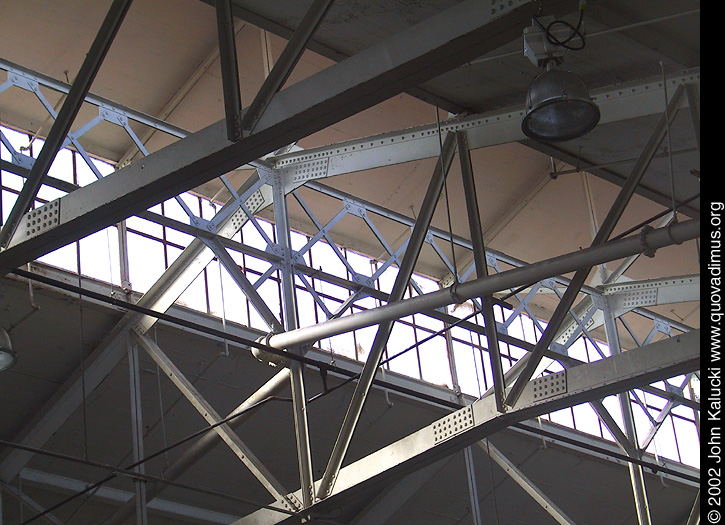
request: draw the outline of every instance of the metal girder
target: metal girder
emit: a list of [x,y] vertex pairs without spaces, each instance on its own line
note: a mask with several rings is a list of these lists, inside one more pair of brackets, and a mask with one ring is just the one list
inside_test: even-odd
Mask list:
[[[157,499],[147,505],[149,510],[157,513],[176,516],[182,519],[192,519],[210,523],[227,524],[237,518],[231,515],[167,500]],[[24,468],[19,475],[24,484],[29,484],[62,491],[79,492],[87,488],[91,483],[67,477],[32,469]],[[133,493],[115,488],[101,486],[94,491],[93,497],[105,501],[116,503],[123,503],[133,498]]]
[[[350,443],[371,386],[393,328],[393,318],[380,323],[366,362],[354,392],[317,493],[317,498],[325,498],[332,489]],[[389,305],[401,301],[407,288],[420,252],[453,159],[456,143],[455,134],[448,134],[442,147],[441,153],[423,201],[404,256],[400,264],[389,299]]]
[[[481,399],[436,421],[424,428],[341,469],[332,494],[307,510],[310,514],[324,517],[326,512],[337,508],[340,501],[379,484],[388,483],[396,478],[435,462],[502,429],[525,420],[566,407],[598,399],[640,386],[699,369],[700,365],[700,332],[694,331],[604,359],[583,365],[527,383],[518,405],[505,414],[498,413],[491,397]],[[238,521],[236,525],[256,524],[291,523],[284,514],[266,509],[256,512]]]
[[239,80],[234,21],[232,13],[232,0],[215,0],[215,4],[223,93],[227,139],[233,143],[242,137],[241,123],[242,107],[241,93]]
[[[208,432],[195,442],[176,460],[164,470],[164,478],[173,481],[177,479],[202,457],[222,442],[218,432]],[[280,371],[236,408],[227,415],[225,419],[245,411],[262,402],[270,396],[276,395],[289,384],[289,371],[285,369]],[[134,513],[135,497],[124,499],[125,503],[109,518],[105,521],[103,525],[118,525],[125,522]],[[154,508],[156,498],[167,486],[150,480],[147,486],[146,495],[149,508]],[[227,424],[233,428],[248,419],[249,415],[240,415]]]
[[[289,181],[313,180],[438,156],[440,147],[437,137],[438,127],[436,123],[341,142],[330,145],[268,157]],[[592,97],[599,107],[601,114],[600,124],[615,122],[662,113],[663,90],[660,78],[654,79],[650,78],[639,82],[605,88],[593,93]],[[526,111],[521,107],[448,120],[441,122],[441,133],[466,131],[470,150],[527,139],[521,130],[520,122]],[[674,86],[700,84],[700,73],[697,69],[670,78]]]
[[494,293],[570,272],[589,264],[594,265],[626,257],[646,250],[659,248],[699,237],[699,220],[694,219],[664,228],[647,232],[642,235],[632,236],[574,252],[568,254],[465,283],[460,283],[448,288],[370,310],[327,321],[313,326],[275,335],[269,338],[268,344],[279,349],[312,342],[355,329],[373,325],[392,319],[398,319],[414,313],[430,311],[452,303],[460,303],[474,297]]
[[[215,431],[273,497],[289,511],[296,511],[301,509],[299,501],[293,496],[288,496],[282,486],[226,423],[215,427]],[[221,421],[221,417],[163,352],[153,340],[146,336],[143,332],[135,330],[133,334],[140,345],[146,352],[159,366],[180,391],[210,425],[215,425]]]
[[[20,228],[0,257],[0,266],[11,269],[180,193],[385,100],[407,89],[439,75],[518,37],[536,9],[534,2],[523,0],[501,2],[492,10],[483,8],[478,0],[468,0],[393,36],[280,92],[273,98],[252,135],[232,144],[226,138],[226,126],[224,120],[212,125],[87,186],[35,210],[41,214],[52,210],[52,218],[39,230]],[[549,10],[557,11],[567,3],[562,1],[549,6]]]
[[[17,488],[4,482],[0,481],[0,487],[9,494],[10,494],[29,507],[38,513],[42,513],[45,509],[39,504],[23,492]],[[53,525],[63,525],[63,522],[58,519],[53,515],[49,513],[47,513],[42,516],[44,520]],[[2,525],[2,511],[0,508],[0,525]],[[0,504],[3,502],[0,498]]]
[[452,460],[452,456],[434,463],[412,473],[392,486],[386,488],[351,521],[349,525],[378,525],[387,522],[398,509],[416,493],[448,463]]
[[[458,148],[468,220],[473,248],[474,261],[477,279],[488,276],[488,267],[476,189],[466,132],[457,132],[456,137]],[[488,348],[494,384],[494,393],[497,409],[502,412],[505,408],[505,391],[506,387],[497,334],[497,327],[494,315],[492,296],[485,296],[480,298]]]
[[602,294],[607,300],[608,306],[616,317],[636,308],[685,302],[690,301],[698,301],[700,297],[700,275],[688,275],[639,281],[632,281],[602,285]]
[[497,464],[530,496],[561,525],[575,525],[573,521],[549,498],[510,460],[488,440],[483,440],[478,442],[478,446],[488,454],[493,461]]
[[[40,448],[50,439],[81,403],[83,392],[90,393],[97,387],[125,355],[128,330],[141,328],[147,332],[158,320],[154,317],[128,312],[109,333],[106,338],[87,359],[83,378],[77,373],[63,385],[33,421],[29,423],[15,440],[23,444]],[[139,301],[137,305],[161,312],[167,311],[214,257],[213,253],[202,241],[195,239],[190,244]],[[0,464],[0,480],[8,482],[14,478],[33,456],[29,451],[12,450]],[[216,216],[225,215],[217,226],[217,235],[230,238],[245,222],[247,215],[239,210],[232,211],[232,205],[224,207]],[[270,196],[256,187],[256,180],[253,176],[244,184],[240,193],[244,196],[251,192],[247,200],[248,206],[255,210],[266,203]]]
[[[665,136],[669,127],[684,99],[685,88],[681,84],[667,103],[666,110],[657,123],[637,161],[600,227],[591,245],[596,246],[601,245],[608,240],[654,156]],[[530,354],[528,363],[506,398],[506,403],[511,406],[515,405],[526,383],[534,374],[546,350],[553,340],[562,323],[568,315],[569,311],[586,280],[591,269],[590,266],[578,269],[563,296],[549,320],[547,327],[537,343],[534,351]]]
[[[280,178],[276,176],[273,182],[273,192],[275,227],[278,242],[281,249],[281,257],[280,272],[284,329],[291,330],[298,328],[298,312],[295,287],[294,266],[293,268],[289,217],[287,207],[285,189]],[[305,508],[309,507],[314,500],[313,469],[311,454],[307,407],[307,399],[305,391],[304,373],[304,365],[298,361],[291,361],[289,364],[293,409],[299,473],[302,490],[302,502]],[[303,356],[304,350],[298,347],[288,347],[287,352]]]
[[265,79],[262,86],[242,118],[241,127],[242,132],[248,135],[253,132],[256,125],[269,105],[272,98],[283,86],[305,50],[307,45],[331,6],[334,0],[314,0],[310,6],[270,72]]
[[114,0],[110,7],[72,86],[55,120],[47,138],[15,204],[0,233],[0,248],[5,248],[11,240],[25,214],[31,207],[46,175],[57,153],[61,148],[96,75],[130,7],[132,0]]

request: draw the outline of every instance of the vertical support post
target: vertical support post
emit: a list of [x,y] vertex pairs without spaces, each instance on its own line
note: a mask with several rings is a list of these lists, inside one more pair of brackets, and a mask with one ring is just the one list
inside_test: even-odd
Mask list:
[[[320,483],[317,496],[322,499],[328,496],[331,492],[348,448],[368,394],[392,330],[394,320],[387,320],[380,323],[367,360],[364,366],[354,392],[329,461]],[[389,298],[388,304],[400,301],[403,297],[426,236],[449,169],[452,162],[455,146],[455,134],[449,133],[446,138],[432,178],[422,204],[418,219],[415,224]]]
[[699,86],[695,84],[686,84],[685,88],[688,102],[689,109],[693,127],[693,131],[696,139],[698,150],[700,150],[700,99]]
[[132,287],[130,280],[130,271],[128,247],[128,239],[126,221],[124,220],[117,224],[118,237],[119,255],[120,279],[122,289],[128,294],[131,291]]
[[[284,184],[282,178],[276,174],[273,180],[273,199],[277,240],[282,252],[282,260],[280,267],[282,294],[283,324],[286,331],[298,329],[297,307],[288,214]],[[299,469],[304,508],[311,506],[314,500],[314,484],[308,423],[307,412],[307,405],[304,381],[304,365],[297,360],[290,360],[290,372]],[[301,348],[289,348],[288,351],[302,355]]]
[[[464,456],[471,508],[471,512],[474,524],[479,525],[481,524],[480,508],[475,473],[475,467],[470,446],[464,449]],[[445,331],[446,344],[453,389],[462,405],[464,403],[464,397],[460,387],[455,361],[452,337],[449,329]],[[445,328],[449,327],[448,323],[445,323]]]
[[[667,105],[667,109],[658,122],[633,169],[620,191],[592,243],[592,247],[604,244],[609,238],[623,212],[633,195],[636,188],[651,162],[664,138],[668,128],[674,119],[684,98],[684,88],[680,84]],[[550,319],[546,329],[532,352],[525,368],[512,388],[505,402],[510,406],[514,406],[526,385],[532,377],[545,353],[564,320],[586,280],[591,269],[590,266],[579,269],[575,274]]]
[[130,6],[132,0],[114,0],[77,75],[46,139],[45,143],[33,165],[21,192],[0,234],[0,248],[7,247],[24,215],[31,207],[57,153],[61,148],[80,108]]
[[[637,464],[628,461],[628,466],[632,485],[634,501],[639,525],[652,525],[649,509],[643,467]],[[639,449],[633,413],[629,397],[629,391],[625,391],[618,394],[627,440],[632,447],[625,451],[630,456],[641,460],[641,450]],[[605,329],[607,340],[612,356],[622,353],[615,318],[607,306],[604,311]]]
[[[138,356],[138,348],[129,338],[127,351],[128,355],[130,391],[131,423],[133,452],[133,462],[138,463],[144,458],[143,439],[143,429],[141,399],[140,372]],[[141,525],[146,525],[148,521],[147,515],[146,482],[140,479],[134,479],[134,483],[136,507],[136,524]],[[142,475],[146,470],[143,464],[139,464],[133,469]]]
[[272,98],[283,86],[302,55],[308,43],[332,4],[334,0],[314,0],[273,67],[242,119],[241,128],[245,134],[250,134],[268,106]]
[[215,4],[216,10],[217,25],[224,103],[226,119],[227,137],[229,141],[236,142],[242,138],[241,125],[241,114],[242,108],[238,69],[234,23],[231,5],[231,0],[216,0]]
[[[457,132],[456,135],[463,182],[463,186],[469,223],[477,279],[487,277],[488,273],[483,236],[476,190],[466,132]],[[496,324],[493,309],[493,302],[491,296],[480,297],[482,305],[482,312],[484,319],[484,325],[492,371],[494,392],[497,410],[501,412],[505,412],[505,378],[502,366],[498,341]]]
[[474,525],[482,525],[482,520],[479,502],[475,472],[475,465],[473,459],[472,447],[468,446],[463,450],[467,476],[467,482],[469,493],[470,505],[472,521]]

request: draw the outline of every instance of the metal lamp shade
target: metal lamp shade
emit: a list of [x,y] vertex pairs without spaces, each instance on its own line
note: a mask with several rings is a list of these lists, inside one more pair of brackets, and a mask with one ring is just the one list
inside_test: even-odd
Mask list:
[[575,74],[557,69],[550,69],[536,77],[529,88],[526,103],[526,114],[522,122],[522,130],[526,136],[544,142],[560,142],[574,139],[587,133],[596,126],[600,118],[599,108],[591,100],[585,85]]
[[17,354],[12,348],[12,343],[9,334],[4,329],[0,328],[0,372],[10,368],[14,365],[17,359]]

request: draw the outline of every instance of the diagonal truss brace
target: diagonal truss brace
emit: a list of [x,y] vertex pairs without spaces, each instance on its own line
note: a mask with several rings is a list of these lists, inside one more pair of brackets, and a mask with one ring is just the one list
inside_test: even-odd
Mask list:
[[[218,424],[222,419],[215,410],[164,353],[154,341],[139,330],[133,330],[133,334],[138,343],[159,366],[179,390],[210,425]],[[233,431],[227,424],[215,427],[215,431],[260,482],[287,510],[296,511],[301,509],[301,505],[295,496],[288,496],[282,486]]]
[[[497,412],[493,397],[483,398],[434,422],[427,426],[341,469],[332,493],[308,510],[312,515],[338,508],[339,501],[379,484],[385,483],[437,461],[506,427],[563,408],[595,400],[678,375],[698,370],[700,366],[700,331],[696,330],[604,359],[572,368],[560,373],[549,376],[549,387],[544,387],[539,379],[528,382],[516,407],[504,414]],[[235,525],[283,523],[288,516],[264,508],[238,521]]]

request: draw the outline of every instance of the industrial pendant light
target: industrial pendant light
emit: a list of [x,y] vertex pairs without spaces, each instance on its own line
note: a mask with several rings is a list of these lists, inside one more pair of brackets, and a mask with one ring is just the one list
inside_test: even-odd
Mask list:
[[17,354],[13,349],[11,340],[9,335],[5,329],[0,328],[0,372],[1,372],[10,368],[14,365],[17,359]]
[[572,73],[551,65],[548,69],[536,77],[529,88],[526,100],[526,114],[522,122],[522,130],[526,136],[544,142],[560,142],[575,139],[591,131],[600,120],[600,109],[592,101],[582,80]]
[[[600,117],[599,108],[591,99],[583,81],[573,73],[560,69],[560,65],[566,52],[584,49],[584,38],[581,30],[585,2],[580,2],[580,17],[576,27],[566,22],[549,17],[543,18],[534,17],[532,25],[524,30],[524,54],[536,66],[545,70],[533,80],[528,90],[526,100],[526,113],[522,122],[522,130],[527,137],[544,142],[560,142],[575,139],[591,131],[598,124]],[[573,44],[577,37],[580,44]]]

